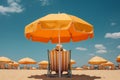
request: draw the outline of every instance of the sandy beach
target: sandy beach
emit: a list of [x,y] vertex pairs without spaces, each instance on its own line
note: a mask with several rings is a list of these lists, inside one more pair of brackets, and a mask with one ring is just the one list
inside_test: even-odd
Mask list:
[[72,70],[72,78],[69,78],[65,76],[61,77],[63,78],[53,77],[48,77],[46,76],[47,70],[0,70],[0,80],[120,80],[120,70]]

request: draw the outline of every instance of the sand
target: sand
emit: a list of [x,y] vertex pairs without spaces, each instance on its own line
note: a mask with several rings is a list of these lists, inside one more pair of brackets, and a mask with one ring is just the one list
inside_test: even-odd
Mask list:
[[72,78],[69,78],[64,75],[62,78],[59,78],[55,76],[51,77],[48,77],[46,76],[47,70],[0,70],[0,80],[120,80],[120,70],[72,70]]

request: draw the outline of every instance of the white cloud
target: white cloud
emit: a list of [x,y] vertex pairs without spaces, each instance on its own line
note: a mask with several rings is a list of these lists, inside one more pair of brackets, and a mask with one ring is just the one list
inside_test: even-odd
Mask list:
[[106,47],[102,44],[96,44],[95,47],[97,49],[101,49],[99,50],[103,49],[106,49]]
[[120,49],[120,45],[118,45],[117,48]]
[[6,15],[8,13],[19,13],[23,11],[23,9],[21,5],[19,4],[20,0],[7,0],[8,6],[6,6],[0,5],[0,13],[4,15]]
[[82,51],[86,51],[87,49],[88,48],[78,47],[75,49]]
[[113,33],[107,33],[105,34],[105,38],[109,38],[116,39],[120,38],[120,32],[117,32]]
[[41,4],[41,6],[46,6],[50,4],[49,1],[50,0],[40,0]]
[[96,53],[98,53],[102,54],[107,53],[107,50],[104,50],[100,49],[102,50],[97,50]]

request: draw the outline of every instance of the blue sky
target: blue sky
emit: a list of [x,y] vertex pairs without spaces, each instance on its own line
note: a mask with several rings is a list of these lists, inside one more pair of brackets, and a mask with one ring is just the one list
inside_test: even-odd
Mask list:
[[77,16],[85,20],[90,23],[94,26],[94,30],[95,36],[93,39],[89,39],[85,41],[74,43],[72,42],[64,44],[63,43],[63,48],[72,50],[72,59],[76,60],[77,64],[74,66],[81,66],[85,64],[88,64],[88,60],[93,56],[97,55],[103,57],[108,60],[113,62],[116,64],[115,58],[120,54],[120,4],[119,6],[120,0],[0,0],[0,56],[5,56],[10,58],[13,60],[17,61],[22,58],[26,57],[30,57],[36,60],[36,61],[47,60],[47,49],[51,49],[55,47],[55,44],[47,43],[48,44],[44,43],[33,42],[26,39],[24,35],[24,29],[26,25],[37,19],[50,13],[56,13],[60,12],[61,13],[66,13]]

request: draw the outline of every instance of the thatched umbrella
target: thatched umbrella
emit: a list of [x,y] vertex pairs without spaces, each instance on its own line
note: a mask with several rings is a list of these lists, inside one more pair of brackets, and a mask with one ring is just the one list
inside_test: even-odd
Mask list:
[[36,61],[34,59],[27,57],[25,58],[23,58],[18,61],[19,64],[22,64],[27,65],[25,66],[24,67],[25,70],[28,64],[36,64]]
[[40,69],[47,69],[48,63],[48,61],[40,61],[38,64]]

